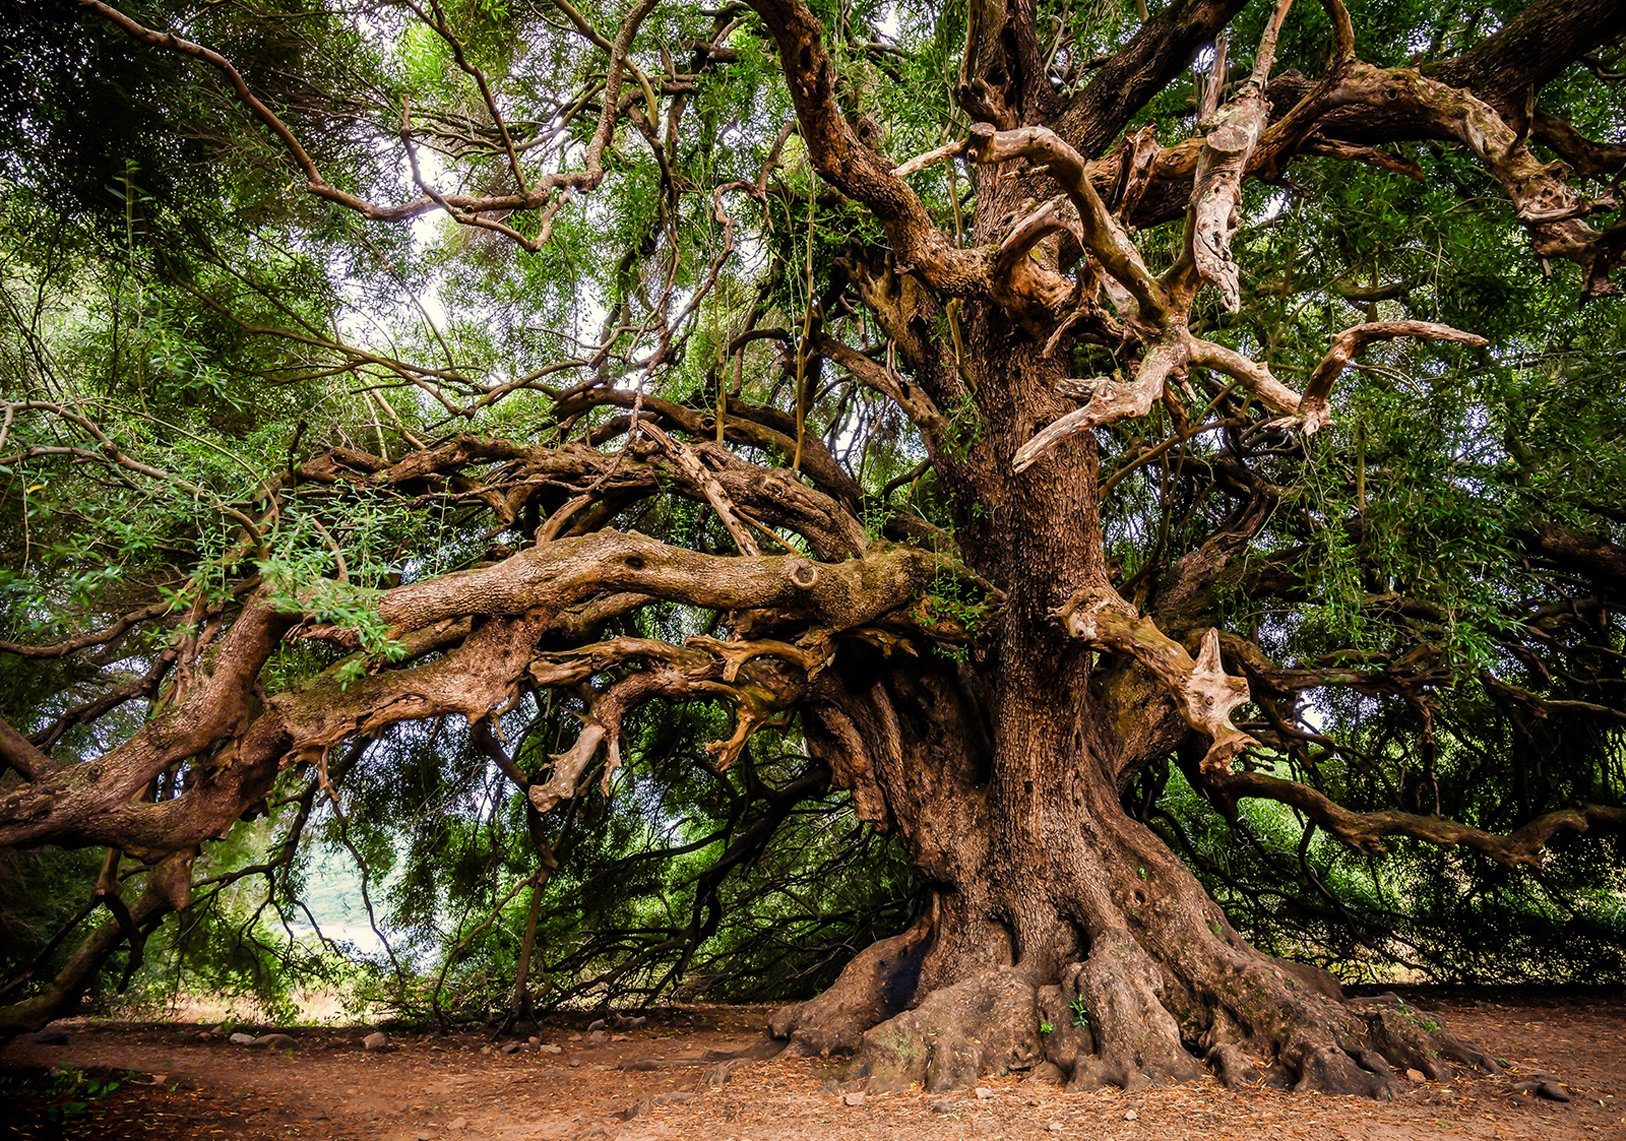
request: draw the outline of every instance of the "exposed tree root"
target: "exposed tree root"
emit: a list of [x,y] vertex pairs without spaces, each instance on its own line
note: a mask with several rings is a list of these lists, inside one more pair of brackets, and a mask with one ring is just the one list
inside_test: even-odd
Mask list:
[[1268,996],[1254,1008],[1274,1011],[1274,1033],[1256,1024],[1250,1037],[1215,1046],[1207,1059],[1216,1076],[1228,1084],[1254,1084],[1262,1079],[1277,1087],[1387,1099],[1405,1086],[1407,1069],[1434,1080],[1450,1076],[1453,1064],[1484,1072],[1495,1072],[1497,1065],[1482,1052],[1449,1036],[1438,1023],[1397,1001],[1377,1002],[1346,1001],[1299,989],[1286,996]]
[[866,1078],[870,1089],[878,1091],[901,1089],[922,1081],[929,1092],[974,1086],[981,1075],[1030,1069],[1042,1059],[1034,988],[1014,971],[1001,969],[931,992],[917,1008],[900,1013],[866,1032],[849,1076]]
[[1156,961],[1125,932],[1098,940],[1087,961],[1070,969],[1069,991],[1079,1003],[1080,1021],[1086,1021],[1094,1041],[1094,1052],[1075,1060],[1070,1083],[1071,1088],[1093,1088],[1107,1084],[1132,1089],[1151,1084],[1192,1080],[1202,1075],[1202,1067],[1183,1046],[1179,1024],[1163,1003],[1161,975]]
[[928,929],[922,925],[889,939],[878,941],[860,953],[846,966],[831,987],[813,999],[779,1008],[770,1019],[769,1034],[774,1038],[788,1041],[790,1050],[824,1056],[834,1053],[850,1053],[858,1049],[866,1031],[904,1010],[915,993],[922,958],[928,942]]
[[1125,930],[1096,940],[1086,960],[1063,967],[1059,982],[1036,986],[1018,967],[988,971],[923,994],[909,1010],[898,1007],[900,974],[916,971],[926,942],[918,930],[875,945],[858,957],[825,996],[777,1012],[770,1033],[804,1052],[855,1054],[845,1076],[879,1092],[922,1084],[931,1092],[971,1087],[983,1076],[1030,1071],[1035,1079],[1080,1090],[1109,1085],[1125,1089],[1196,1080],[1210,1073],[1226,1087],[1263,1086],[1388,1099],[1407,1084],[1406,1071],[1435,1080],[1452,1074],[1454,1065],[1492,1072],[1497,1066],[1485,1054],[1448,1036],[1438,1024],[1394,997],[1346,1002],[1325,973],[1277,963],[1251,951],[1250,969],[1234,972],[1235,993],[1208,993],[1193,1006],[1190,986]]

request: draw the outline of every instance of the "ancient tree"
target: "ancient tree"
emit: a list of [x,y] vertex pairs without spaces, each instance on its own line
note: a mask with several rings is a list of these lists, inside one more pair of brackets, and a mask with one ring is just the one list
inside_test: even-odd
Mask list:
[[[801,740],[872,827],[897,835],[931,902],[915,926],[862,952],[827,993],[776,1014],[770,1031],[800,1049],[851,1053],[870,1082],[947,1088],[1050,1062],[1076,1086],[1217,1077],[1380,1095],[1406,1070],[1488,1062],[1394,1004],[1346,1002],[1330,979],[1255,951],[1131,802],[1148,774],[1173,769],[1222,812],[1250,800],[1288,805],[1308,831],[1372,853],[1415,840],[1513,868],[1537,865],[1554,838],[1618,829],[1626,814],[1606,800],[1549,804],[1504,831],[1464,824],[1400,796],[1391,808],[1350,808],[1320,766],[1364,764],[1321,731],[1315,703],[1340,690],[1395,700],[1426,720],[1447,669],[1449,614],[1368,580],[1410,640],[1402,652],[1286,657],[1280,622],[1237,624],[1237,598],[1302,607],[1314,591],[1294,529],[1321,509],[1294,486],[1304,470],[1365,440],[1342,391],[1365,364],[1403,377],[1496,366],[1518,350],[1385,282],[1299,282],[1267,243],[1278,216],[1360,172],[1402,186],[1446,168],[1509,256],[1594,312],[1611,312],[1624,231],[1612,195],[1626,152],[1592,138],[1619,108],[1579,125],[1544,105],[1544,88],[1580,68],[1607,86],[1626,8],[1612,0],[1540,0],[1497,21],[1468,12],[1412,16],[1422,32],[1394,43],[1339,0],[1187,0],[1091,13],[1024,0],[878,9],[770,0],[720,6],[380,3],[355,14],[290,4],[275,52],[252,40],[261,14],[84,1],[58,17],[93,46],[80,65],[156,76],[152,106],[189,98],[200,166],[242,164],[283,247],[319,233],[363,249],[438,222],[443,249],[507,280],[484,322],[521,327],[528,290],[568,295],[586,231],[621,243],[585,334],[470,346],[453,336],[394,342],[306,312],[244,271],[214,308],[269,355],[260,382],[352,395],[347,429],[323,428],[319,406],[243,461],[254,487],[229,496],[166,461],[163,428],[122,434],[70,384],[8,385],[0,444],[11,510],[60,472],[190,502],[220,538],[170,557],[181,577],[110,585],[79,628],[0,644],[9,669],[71,661],[89,695],[1,733],[0,844],[106,848],[105,920],[51,986],[8,1012],[12,1025],[40,1022],[71,1000],[112,947],[188,904],[195,854],[295,778],[326,790],[347,750],[417,721],[459,719],[542,820],[617,770],[628,720],[645,706],[692,703],[729,714],[705,764],[729,767],[764,730]],[[1611,523],[1539,519],[1516,535],[1518,563],[1574,605],[1520,600],[1481,682],[1532,719],[1558,709],[1618,721],[1618,699],[1510,681],[1574,628],[1607,645],[1626,558]],[[575,712],[575,737],[538,766],[517,761],[501,718],[550,692]],[[458,549],[414,549],[340,520],[358,502],[456,522]],[[1312,301],[1317,346],[1307,355],[1252,335],[1247,316],[1267,296]],[[1330,525],[1358,548],[1373,537],[1363,453],[1348,471],[1357,506]],[[254,251],[189,232],[220,281]],[[378,64],[379,41],[432,61],[428,80]],[[293,534],[314,557],[285,558]]]

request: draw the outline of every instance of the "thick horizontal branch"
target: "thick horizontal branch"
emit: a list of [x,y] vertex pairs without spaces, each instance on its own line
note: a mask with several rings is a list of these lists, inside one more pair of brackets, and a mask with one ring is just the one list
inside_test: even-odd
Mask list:
[[[7,756],[32,779],[0,797],[0,844],[100,844],[152,853],[177,850],[222,832],[267,790],[282,764],[315,759],[345,740],[374,736],[402,721],[453,714],[476,722],[512,705],[525,688],[583,683],[603,666],[591,653],[566,660],[537,654],[541,636],[577,625],[580,604],[603,600],[605,617],[625,610],[625,600],[665,599],[735,613],[734,629],[764,643],[748,654],[701,645],[682,652],[704,662],[710,677],[697,689],[682,669],[663,683],[667,692],[724,697],[743,710],[741,726],[760,725],[778,703],[757,695],[740,675],[753,657],[808,664],[824,651],[791,645],[769,630],[817,631],[819,640],[877,622],[926,632],[932,621],[917,606],[941,573],[940,559],[926,551],[876,546],[863,557],[832,565],[796,555],[731,557],[697,553],[636,534],[603,533],[545,543],[493,565],[394,588],[378,597],[378,611],[398,639],[446,649],[423,663],[341,680],[337,666],[296,690],[257,700],[256,676],[297,617],[297,606],[264,590],[250,597],[182,701],[94,762],[45,769],[36,753],[7,746]],[[134,796],[170,765],[202,757],[185,792],[174,800],[135,804]],[[726,760],[744,741],[739,734],[721,749]]]
[[1605,536],[1584,533],[1560,526],[1545,526],[1526,533],[1526,540],[1536,552],[1562,567],[1581,571],[1603,586],[1614,588],[1617,597],[1626,596],[1626,548]]
[[1569,806],[1545,813],[1506,836],[1488,832],[1445,818],[1391,810],[1360,812],[1348,810],[1306,784],[1254,771],[1204,771],[1203,782],[1230,801],[1246,798],[1266,799],[1292,806],[1336,838],[1360,850],[1378,853],[1385,852],[1384,838],[1407,837],[1446,847],[1463,846],[1508,867],[1541,866],[1545,848],[1553,838],[1564,833],[1609,832],[1626,830],[1626,809],[1587,804]]
[[451,617],[513,615],[544,609],[556,612],[593,594],[629,592],[720,610],[750,610],[844,627],[865,624],[910,602],[937,567],[936,556],[913,548],[881,546],[863,557],[828,565],[798,555],[746,556],[707,555],[633,533],[609,531],[547,543],[520,552],[492,566],[451,573],[382,593],[376,610],[394,631],[414,630]]

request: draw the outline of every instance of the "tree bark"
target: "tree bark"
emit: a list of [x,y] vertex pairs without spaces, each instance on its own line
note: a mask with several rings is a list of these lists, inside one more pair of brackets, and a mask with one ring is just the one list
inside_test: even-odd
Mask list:
[[[1008,459],[1033,430],[1056,416],[1061,369],[1018,329],[973,308],[966,343],[984,415],[956,469],[957,535],[968,562],[1006,595],[997,618],[978,638],[970,662],[911,682],[879,681],[850,660],[838,668],[815,744],[830,753],[865,817],[894,827],[933,898],[920,925],[861,954],[826,994],[776,1013],[770,1031],[802,1051],[854,1054],[851,1075],[880,1090],[922,1082],[931,1090],[966,1087],[984,1074],[1039,1070],[1076,1087],[1188,1080],[1210,1070],[1228,1084],[1262,1081],[1332,1092],[1387,1096],[1407,1068],[1438,1077],[1448,1060],[1490,1066],[1485,1056],[1450,1039],[1401,1005],[1346,1003],[1330,975],[1275,961],[1247,945],[1191,873],[1151,830],[1125,813],[1119,792],[1145,751],[1148,723],[1174,724],[1155,703],[1129,710],[1104,699],[1088,645],[1068,636],[1055,615],[1079,584],[1108,583],[1099,525],[1095,441],[1087,434],[1069,439],[1022,474],[1010,474]],[[979,188],[994,209],[1005,185]]]
[[[930,1091],[970,1086],[982,1075],[1050,1067],[1077,1088],[1193,1079],[1209,1069],[1229,1085],[1258,1081],[1332,1092],[1387,1096],[1406,1068],[1441,1077],[1449,1060],[1490,1067],[1485,1056],[1438,1033],[1438,1027],[1398,1004],[1349,1004],[1324,972],[1273,960],[1247,945],[1190,872],[1149,828],[1127,816],[1120,802],[1110,727],[1094,716],[1084,667],[1034,656],[1006,662],[996,674],[991,767],[979,795],[934,797],[925,781],[887,791],[886,809],[933,894],[929,913],[916,927],[859,955],[828,993],[777,1013],[770,1030],[804,1052],[855,1054],[852,1074],[883,1090],[923,1082]],[[923,746],[916,740],[898,755],[918,758]],[[976,760],[967,755],[958,768],[974,773]]]

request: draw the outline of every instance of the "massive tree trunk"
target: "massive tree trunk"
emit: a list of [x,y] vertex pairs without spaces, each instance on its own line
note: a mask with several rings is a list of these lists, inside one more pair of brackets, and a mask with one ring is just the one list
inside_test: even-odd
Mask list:
[[[1194,877],[1150,829],[1127,815],[1120,801],[1111,727],[1091,709],[1085,663],[1036,653],[1004,662],[991,678],[993,745],[987,757],[974,756],[976,736],[938,739],[937,762],[947,739],[966,743],[954,771],[964,780],[984,779],[969,796],[954,782],[917,779],[929,747],[921,737],[905,737],[894,764],[882,765],[887,811],[931,891],[930,911],[916,927],[861,954],[825,995],[778,1012],[770,1029],[807,1052],[856,1052],[855,1075],[884,1090],[922,1081],[932,1090],[970,1086],[982,1074],[1034,1069],[1080,1088],[1197,1078],[1206,1064],[1226,1083],[1263,1080],[1332,1092],[1386,1095],[1408,1067],[1439,1077],[1445,1059],[1488,1064],[1481,1055],[1436,1033],[1437,1028],[1396,1003],[1348,1004],[1329,975],[1271,959],[1246,944]],[[919,717],[891,718],[894,733]],[[877,733],[880,750],[900,740]]]
[[[856,789],[860,812],[893,825],[932,894],[930,911],[916,927],[861,954],[826,995],[779,1011],[769,1029],[804,1051],[855,1053],[854,1075],[883,1090],[921,1081],[931,1090],[965,1087],[984,1074],[1029,1069],[1080,1088],[1192,1079],[1209,1068],[1226,1083],[1262,1080],[1324,1091],[1386,1095],[1408,1068],[1439,1076],[1445,1059],[1489,1063],[1397,1004],[1348,1004],[1325,972],[1273,960],[1246,944],[1192,874],[1154,832],[1125,813],[1119,793],[1152,740],[1180,723],[1154,685],[1144,706],[1126,709],[1104,701],[1089,646],[1068,635],[1057,615],[1082,584],[1108,582],[1099,522],[1095,441],[1078,437],[1023,473],[1012,475],[1003,461],[1058,411],[1060,370],[1024,332],[988,309],[970,314],[967,355],[985,414],[958,471],[957,529],[967,561],[1005,596],[997,618],[974,645],[970,661],[927,682],[881,684],[850,659],[838,672],[821,742]],[[997,210],[1000,198],[984,186],[978,198]]]

